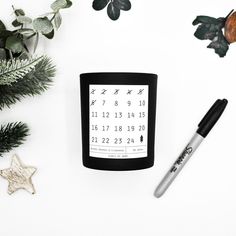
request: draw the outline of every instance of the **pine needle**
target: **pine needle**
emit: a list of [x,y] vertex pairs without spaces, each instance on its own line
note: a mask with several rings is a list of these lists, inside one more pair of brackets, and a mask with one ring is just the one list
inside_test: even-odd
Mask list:
[[9,107],[13,104],[25,97],[28,96],[32,96],[40,94],[46,90],[51,84],[56,71],[55,67],[52,63],[51,59],[49,57],[43,56],[42,60],[35,66],[35,69],[26,75],[20,80],[10,85],[0,85],[0,110],[2,110],[5,106]]
[[1,157],[3,153],[8,152],[14,148],[17,147],[22,144],[25,140],[26,136],[28,136],[29,130],[26,124],[19,122],[15,122],[17,123],[9,123],[6,125],[1,125],[0,130],[0,155]]
[[21,79],[25,76],[30,72],[34,70],[36,65],[41,61],[43,60],[43,56],[36,58],[32,58],[24,60],[20,59],[16,59],[16,58],[8,60],[1,60],[0,63],[0,85],[9,85],[15,82],[20,79]]

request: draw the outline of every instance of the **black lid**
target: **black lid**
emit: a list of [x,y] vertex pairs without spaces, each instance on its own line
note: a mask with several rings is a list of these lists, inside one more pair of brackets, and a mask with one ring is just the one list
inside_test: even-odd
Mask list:
[[216,123],[222,114],[228,102],[226,99],[218,99],[212,106],[210,109],[203,118],[199,124],[198,127],[197,133],[204,137],[205,138]]

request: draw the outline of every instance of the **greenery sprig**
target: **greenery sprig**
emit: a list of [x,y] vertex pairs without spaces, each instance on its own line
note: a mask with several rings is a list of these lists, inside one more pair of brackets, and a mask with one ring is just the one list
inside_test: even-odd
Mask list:
[[36,65],[43,59],[43,56],[36,58],[32,58],[23,60],[19,60],[15,58],[10,60],[1,60],[0,63],[0,85],[9,85],[19,80],[24,78],[28,73],[34,70]]
[[[192,24],[195,26],[195,25],[199,25],[197,29],[194,34],[195,37],[201,40],[211,40],[211,42],[207,47],[207,48],[211,48],[215,50],[215,53],[219,55],[220,57],[224,57],[226,54],[229,48],[229,44],[232,43],[224,36],[230,33],[226,32],[228,31],[227,25],[230,24],[232,20],[235,21],[235,14],[232,14],[234,10],[233,10],[225,17],[221,17],[217,18],[206,16],[201,15],[196,17]],[[235,24],[234,29],[236,26]]]
[[[38,57],[33,55],[37,48],[40,36],[41,35],[49,39],[53,38],[56,30],[58,30],[62,23],[61,10],[71,7],[72,3],[70,0],[57,0],[51,4],[51,9],[52,11],[34,19],[31,18],[25,14],[24,10],[13,8],[15,18],[11,25],[15,28],[11,30],[6,28],[5,24],[0,20],[0,111],[5,107],[9,107],[26,96],[32,96],[43,93],[51,84],[56,71],[55,67],[49,57],[45,56],[40,56]],[[0,156],[5,152],[9,151],[13,148],[22,144],[29,132],[29,128],[26,124],[19,122],[14,123],[9,123],[0,127]],[[33,50],[30,50],[32,39],[34,43]]]
[[52,62],[52,61],[49,57],[45,56],[43,56],[40,61],[36,64],[34,70],[31,71],[21,79],[11,85],[12,86],[4,85],[0,86],[0,110],[2,110],[5,106],[9,107],[26,96],[32,96],[41,94],[43,92],[48,89],[51,84],[56,72],[56,69]]
[[56,30],[58,30],[61,25],[62,21],[60,10],[71,7],[72,3],[70,0],[57,0],[51,4],[52,11],[34,19],[32,19],[25,14],[24,10],[20,9],[15,9],[13,5],[13,9],[16,19],[12,23],[15,29],[13,30],[7,30],[5,26],[1,20],[0,23],[0,59],[8,59],[17,58],[28,53],[29,53],[28,45],[30,39],[35,38],[34,43],[34,48],[33,53],[35,52],[38,44],[40,34],[44,36],[49,39],[53,39]]
[[3,153],[8,152],[14,148],[17,147],[22,144],[26,137],[29,133],[29,129],[28,129],[27,125],[20,122],[16,122],[18,123],[10,123],[6,125],[1,125],[0,130],[0,155],[1,157]]
[[113,20],[117,20],[120,16],[120,12],[121,10],[125,11],[129,11],[131,8],[131,2],[128,0],[94,0],[92,5],[94,10],[99,11],[103,9],[107,6],[107,13],[110,19]]

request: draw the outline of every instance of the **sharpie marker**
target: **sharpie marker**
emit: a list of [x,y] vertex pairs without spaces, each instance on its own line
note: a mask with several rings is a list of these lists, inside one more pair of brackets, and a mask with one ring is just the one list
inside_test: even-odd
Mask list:
[[196,132],[190,141],[181,154],[174,163],[170,169],[164,177],[156,189],[154,195],[158,198],[162,196],[168,188],[184,166],[207,135],[216,123],[222,114],[228,102],[226,99],[221,99],[223,100],[218,99],[206,114],[199,124]]

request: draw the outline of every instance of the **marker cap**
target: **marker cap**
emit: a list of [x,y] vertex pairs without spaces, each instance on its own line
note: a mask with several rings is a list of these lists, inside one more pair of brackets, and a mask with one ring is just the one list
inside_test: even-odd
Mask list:
[[203,118],[199,124],[198,127],[197,133],[204,137],[205,138],[216,123],[222,114],[226,107],[228,102],[227,99],[218,99],[212,106]]

